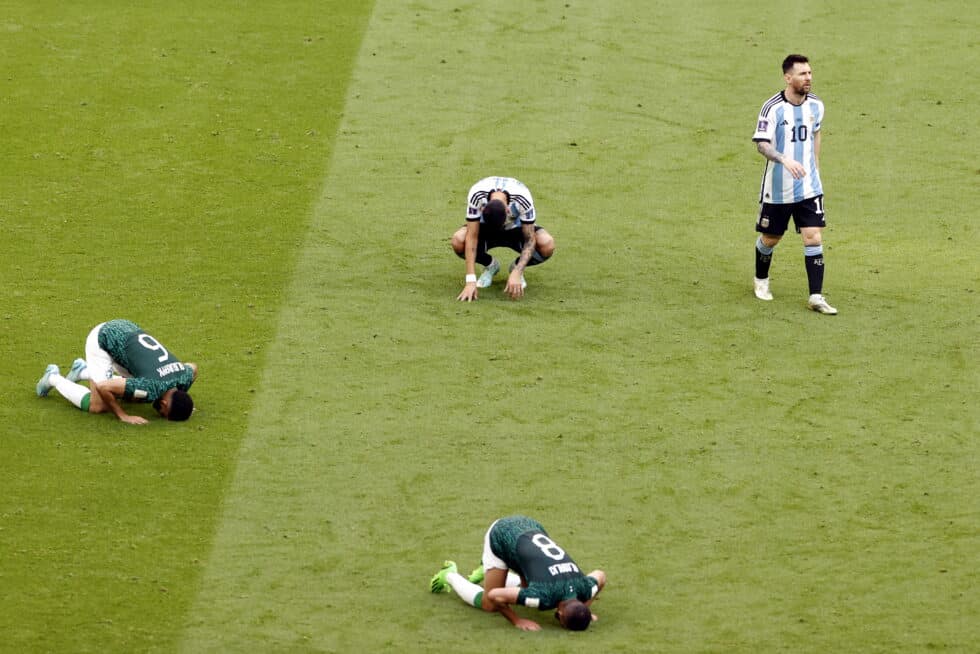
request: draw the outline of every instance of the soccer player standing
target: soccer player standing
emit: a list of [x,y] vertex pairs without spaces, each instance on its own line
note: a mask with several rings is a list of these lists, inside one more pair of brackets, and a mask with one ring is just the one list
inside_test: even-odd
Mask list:
[[761,300],[773,300],[769,285],[769,271],[774,247],[779,243],[792,216],[797,231],[802,234],[809,291],[808,308],[823,314],[834,315],[838,311],[829,304],[822,294],[824,267],[822,231],[825,226],[824,198],[819,169],[819,159],[824,103],[811,93],[812,73],[807,56],[791,54],[784,59],[782,66],[786,87],[763,104],[753,138],[758,150],[767,160],[760,194],[760,210],[756,225],[759,235],[756,242],[754,293]]

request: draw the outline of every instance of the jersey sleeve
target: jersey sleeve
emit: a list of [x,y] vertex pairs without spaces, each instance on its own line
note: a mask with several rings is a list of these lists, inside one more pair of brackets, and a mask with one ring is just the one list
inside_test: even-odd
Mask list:
[[144,378],[127,378],[125,382],[125,390],[123,396],[126,401],[143,402],[153,402],[163,395],[167,388],[159,382]]
[[194,382],[194,372],[190,367],[178,362],[171,365],[180,369],[166,375],[160,379],[155,379],[143,377],[131,377],[126,379],[123,399],[138,402],[154,402],[173,387],[186,392]]
[[599,585],[598,580],[591,576],[586,576],[585,579],[586,582],[583,587],[578,597],[579,601],[586,602],[591,599],[594,598],[599,591]]
[[479,221],[482,217],[482,211],[487,202],[487,192],[483,189],[480,181],[472,186],[469,191],[467,197],[467,202],[466,221]]
[[522,224],[533,224],[535,221],[535,213],[533,201],[523,196],[513,196],[509,208],[509,213],[515,222]]
[[756,128],[752,138],[756,142],[762,141],[773,142],[776,128],[775,122],[769,114],[765,106],[758,116]]
[[523,183],[515,179],[511,183],[508,188],[511,201],[509,207],[510,212],[516,222],[523,224],[534,224],[536,217],[534,202],[530,189]]
[[813,132],[815,133],[820,131],[824,117],[825,109],[824,105],[822,101],[816,100],[816,110],[814,113],[814,117]]
[[535,593],[532,592],[530,588],[522,588],[519,592],[517,600],[517,603],[532,609],[547,610],[552,607],[548,606],[547,603],[542,604],[542,598]]

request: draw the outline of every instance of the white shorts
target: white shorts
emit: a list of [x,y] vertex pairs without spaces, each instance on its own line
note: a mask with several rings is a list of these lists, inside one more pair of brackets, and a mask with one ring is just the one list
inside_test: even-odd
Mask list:
[[100,347],[98,340],[100,331],[105,323],[101,323],[90,331],[85,343],[85,357],[90,379],[94,381],[102,381],[110,379],[115,375],[119,376],[130,377],[130,373],[124,368],[116,363],[108,353]]
[[508,570],[509,566],[505,562],[492,552],[490,542],[490,532],[498,521],[494,521],[487,530],[484,540],[484,548],[482,558],[482,563],[485,571],[491,569],[499,569]]

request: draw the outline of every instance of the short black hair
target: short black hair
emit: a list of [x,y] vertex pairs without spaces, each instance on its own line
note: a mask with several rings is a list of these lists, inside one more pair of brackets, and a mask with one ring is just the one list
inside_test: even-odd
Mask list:
[[808,63],[809,61],[807,57],[801,54],[790,54],[783,60],[782,69],[784,74],[790,71],[796,63]]
[[194,405],[192,398],[187,392],[177,389],[171,396],[169,412],[167,418],[171,421],[186,421],[191,415],[193,411]]
[[507,208],[504,202],[499,199],[495,199],[488,202],[483,209],[483,215],[484,223],[491,227],[498,228],[502,227],[506,219],[507,213]]
[[566,628],[573,631],[582,631],[587,629],[590,625],[592,621],[592,614],[590,608],[582,602],[577,600],[569,600],[565,605],[562,614],[563,614],[562,625]]

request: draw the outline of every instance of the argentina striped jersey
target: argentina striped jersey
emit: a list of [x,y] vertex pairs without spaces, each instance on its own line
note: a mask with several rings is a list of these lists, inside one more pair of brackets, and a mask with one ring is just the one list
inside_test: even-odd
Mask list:
[[507,177],[487,177],[475,183],[469,190],[466,221],[483,221],[482,212],[490,194],[496,191],[503,191],[509,195],[507,217],[503,229],[510,229],[519,227],[521,223],[534,223],[536,218],[533,199],[529,190],[523,183],[516,179]]
[[773,144],[775,151],[802,164],[806,170],[806,175],[801,179],[794,179],[791,173],[782,164],[767,160],[760,195],[760,202],[776,204],[793,203],[819,196],[823,194],[815,147],[815,140],[824,116],[824,103],[812,94],[808,94],[802,104],[795,105],[788,101],[782,91],[765,101],[759,115],[753,141],[767,141]]

